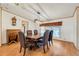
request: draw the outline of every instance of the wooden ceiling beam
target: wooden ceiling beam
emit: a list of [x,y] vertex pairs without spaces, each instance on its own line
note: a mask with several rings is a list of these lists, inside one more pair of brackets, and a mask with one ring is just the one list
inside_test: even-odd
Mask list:
[[62,21],[58,22],[56,22],[46,23],[40,24],[40,26],[62,26]]

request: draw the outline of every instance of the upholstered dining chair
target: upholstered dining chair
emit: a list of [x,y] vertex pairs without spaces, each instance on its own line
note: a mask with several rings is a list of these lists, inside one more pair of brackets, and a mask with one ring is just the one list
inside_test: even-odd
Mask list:
[[38,35],[38,30],[34,30],[34,35]]
[[48,44],[49,35],[50,31],[48,30],[46,30],[42,39],[38,41],[38,45],[41,46],[43,46],[44,53],[46,53],[45,47],[46,45],[48,50],[49,49]]
[[[49,37],[48,42],[50,46],[52,44],[53,46],[53,30],[51,30],[49,34]],[[51,43],[51,44],[50,45],[50,43]]]
[[32,36],[32,30],[27,30],[27,36]]
[[28,48],[32,45],[28,43],[30,42],[27,42],[25,36],[23,32],[19,32],[19,36],[20,46],[20,53],[23,47],[24,49],[23,57],[25,55],[26,49],[27,48]]

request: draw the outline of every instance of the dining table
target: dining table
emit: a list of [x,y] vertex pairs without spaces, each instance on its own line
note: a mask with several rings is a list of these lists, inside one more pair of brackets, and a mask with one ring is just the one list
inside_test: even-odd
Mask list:
[[29,39],[33,41],[37,41],[43,37],[44,36],[38,35],[30,35],[25,37],[27,38],[25,39]]
[[39,39],[42,39],[44,37],[40,35],[30,35],[25,37],[27,38],[25,39],[29,39],[27,40],[32,44],[33,44],[32,48],[38,48],[39,47],[38,44]]

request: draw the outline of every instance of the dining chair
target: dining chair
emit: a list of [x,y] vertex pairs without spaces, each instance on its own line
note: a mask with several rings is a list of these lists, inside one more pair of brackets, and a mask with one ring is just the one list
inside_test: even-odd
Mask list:
[[38,35],[38,30],[34,30],[34,35]]
[[44,34],[42,39],[38,41],[38,45],[41,46],[43,46],[44,53],[46,53],[45,47],[46,45],[48,50],[49,49],[48,45],[49,33],[50,33],[49,30],[46,30]]
[[32,36],[32,30],[27,30],[27,36]]
[[[53,30],[51,30],[49,34],[49,37],[48,42],[50,46],[52,44],[53,46]],[[51,43],[51,44],[50,45],[50,43]]]
[[24,50],[23,55],[24,57],[26,50],[26,48],[28,48],[32,45],[28,43],[30,42],[27,42],[25,36],[23,32],[19,32],[19,36],[18,34],[19,38],[20,44],[20,53],[23,47]]

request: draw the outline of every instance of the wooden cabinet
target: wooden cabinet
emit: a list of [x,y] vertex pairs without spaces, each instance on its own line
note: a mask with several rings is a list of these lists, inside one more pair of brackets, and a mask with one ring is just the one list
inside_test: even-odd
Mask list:
[[7,38],[7,43],[16,42],[20,41],[18,39],[18,31],[19,33],[20,29],[7,29],[7,34],[6,32]]

